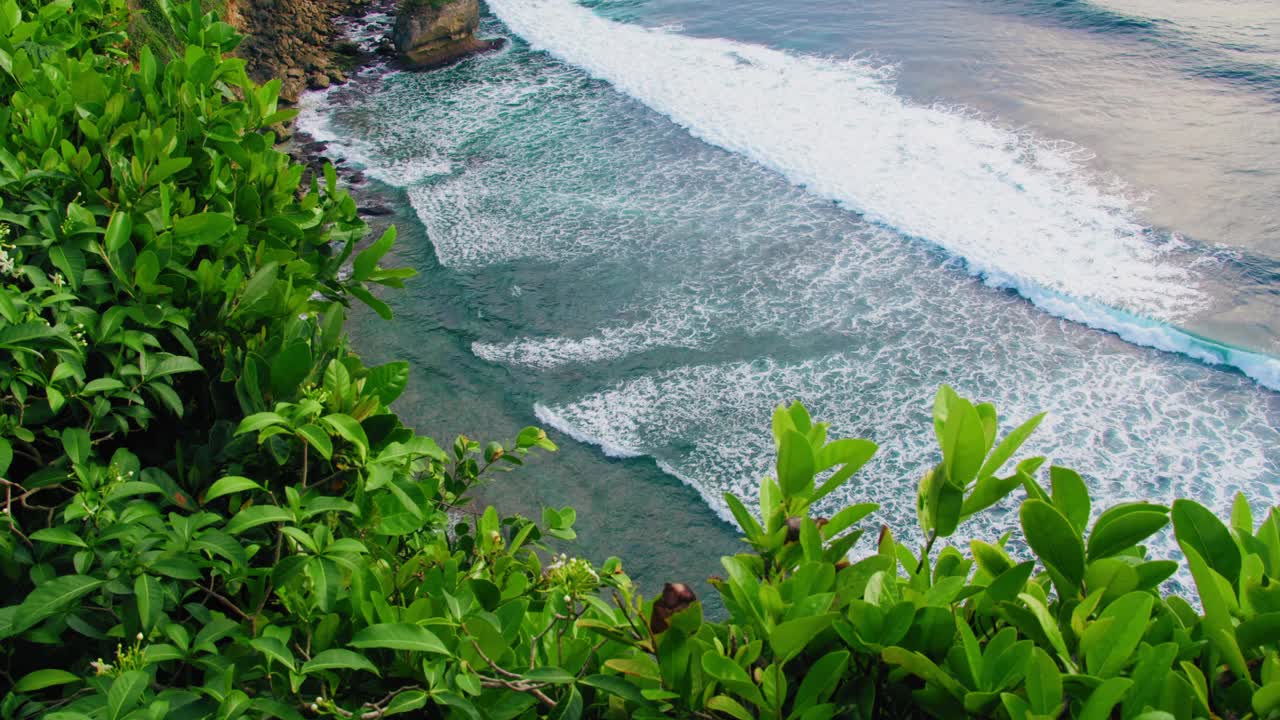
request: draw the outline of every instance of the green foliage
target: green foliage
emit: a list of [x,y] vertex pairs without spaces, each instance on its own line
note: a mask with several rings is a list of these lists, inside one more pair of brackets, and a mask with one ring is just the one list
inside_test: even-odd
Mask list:
[[[602,565],[551,553],[544,540],[573,540],[574,509],[546,508],[540,523],[467,508],[467,492],[493,470],[515,468],[533,449],[556,450],[543,431],[530,427],[506,444],[459,438],[447,449],[412,431],[389,409],[409,381],[405,362],[367,368],[347,346],[342,327],[352,297],[389,316],[369,284],[399,287],[413,271],[381,267],[393,248],[394,231],[359,249],[367,230],[332,174],[301,187],[302,170],[274,149],[275,83],[257,88],[226,53],[239,39],[202,6],[156,3],[179,50],[166,62],[144,48],[129,62],[122,2],[0,2],[0,265],[0,525],[0,718],[381,718],[400,714],[471,719],[676,717],[807,720],[838,718],[1280,718],[1280,515],[1271,507],[1260,522],[1241,497],[1226,524],[1195,502],[1129,503],[1095,509],[1081,476],[1066,469],[1028,458],[1005,470],[1040,420],[1038,415],[1000,438],[996,410],[942,388],[932,413],[941,457],[918,483],[919,551],[882,530],[862,544],[869,503],[817,518],[813,507],[852,481],[877,448],[866,440],[836,439],[798,403],[775,411],[776,473],[763,480],[757,504],[726,496],[748,549],[723,561],[726,578],[713,578],[728,618],[710,621],[689,588],[675,582],[648,598],[611,558]],[[1022,538],[934,547],[980,511],[1017,501]],[[1158,591],[1179,563],[1149,558],[1143,543],[1171,523],[1203,607]]]

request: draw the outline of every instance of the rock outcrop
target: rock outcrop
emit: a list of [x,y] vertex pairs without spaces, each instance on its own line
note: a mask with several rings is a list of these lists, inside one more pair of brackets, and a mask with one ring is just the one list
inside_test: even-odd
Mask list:
[[503,41],[479,39],[474,35],[479,25],[479,0],[404,0],[400,6],[392,34],[393,43],[405,64],[414,69],[434,68],[452,63],[468,55],[497,47]]
[[345,79],[344,68],[349,68],[354,61],[347,44],[337,41],[332,20],[336,15],[357,13],[372,0],[236,0],[228,3],[228,19],[246,35],[236,54],[246,59],[248,74],[259,83],[278,77],[282,82],[280,98],[294,104],[307,88],[323,88]]

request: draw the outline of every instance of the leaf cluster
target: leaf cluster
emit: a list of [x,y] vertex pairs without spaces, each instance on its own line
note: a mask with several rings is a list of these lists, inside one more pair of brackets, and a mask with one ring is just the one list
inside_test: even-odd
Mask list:
[[[714,578],[728,617],[709,620],[690,588],[675,582],[647,597],[613,558],[600,565],[553,553],[549,543],[574,539],[574,509],[546,508],[539,523],[469,506],[468,492],[495,471],[520,467],[531,451],[556,448],[536,427],[503,444],[460,437],[445,447],[407,427],[389,407],[405,389],[411,368],[401,361],[368,368],[348,346],[342,326],[356,300],[389,317],[373,286],[399,287],[414,272],[382,265],[394,250],[394,230],[372,241],[332,169],[304,184],[303,170],[274,148],[278,83],[255,86],[227,53],[239,40],[232,29],[198,4],[154,3],[180,50],[165,58],[127,45],[128,7],[117,0],[0,1],[0,258],[0,717],[60,720],[445,717],[483,720],[671,717],[808,720],[839,718],[1276,718],[1280,712],[1280,518],[1273,507],[1259,520],[1241,497],[1226,524],[1196,502],[1130,503],[1095,509],[1080,474],[1033,457],[1007,467],[1041,420],[1033,417],[1000,439],[996,409],[941,389],[932,412],[941,458],[917,484],[921,548],[863,527],[876,506],[858,503],[821,518],[813,508],[853,482],[877,449],[867,440],[836,439],[799,404],[778,408],[772,424],[778,463],[752,504],[727,496],[748,549],[723,561],[726,578]],[[967,518],[1017,502],[1022,535],[960,546],[951,541]],[[1159,592],[1181,563],[1149,557],[1144,543],[1171,523],[1199,602]]]

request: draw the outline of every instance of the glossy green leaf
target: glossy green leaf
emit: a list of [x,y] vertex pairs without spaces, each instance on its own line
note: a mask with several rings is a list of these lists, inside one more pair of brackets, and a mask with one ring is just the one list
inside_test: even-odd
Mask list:
[[341,670],[354,670],[367,671],[379,675],[378,670],[369,659],[363,655],[348,650],[333,648],[318,653],[302,666],[301,670],[302,674],[311,674],[324,671]]
[[1173,503],[1171,514],[1176,535],[1180,543],[1194,549],[1207,565],[1233,585],[1237,584],[1241,566],[1241,557],[1239,549],[1225,525],[1212,513],[1201,505],[1191,500],[1180,499]]
[[213,483],[205,493],[203,501],[208,502],[220,497],[238,492],[253,491],[266,491],[260,484],[248,478],[240,476],[226,476]]
[[292,522],[294,518],[292,512],[277,506],[264,505],[260,506],[253,506],[239,512],[224,526],[227,533],[235,535],[268,523]]
[[814,480],[815,466],[812,450],[806,437],[796,430],[790,430],[783,434],[778,450],[777,475],[780,486],[785,496],[794,497],[805,495],[811,488]]
[[20,694],[34,692],[56,686],[82,682],[82,677],[60,669],[42,669],[27,674],[20,678],[12,688],[13,692]]
[[1028,544],[1051,573],[1061,592],[1071,596],[1078,593],[1084,578],[1085,558],[1083,543],[1074,528],[1063,514],[1051,504],[1040,500],[1028,500],[1023,503],[1020,513],[1021,524]]
[[451,654],[435,634],[423,627],[404,623],[389,623],[372,625],[362,629],[355,634],[350,643],[351,647],[362,648],[400,650],[415,652],[424,652],[445,655]]

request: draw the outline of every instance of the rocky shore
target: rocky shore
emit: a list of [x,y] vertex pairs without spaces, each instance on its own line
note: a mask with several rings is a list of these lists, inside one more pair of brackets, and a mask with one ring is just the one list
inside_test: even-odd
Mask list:
[[[281,82],[280,100],[295,105],[304,92],[344,83],[361,68],[380,59],[412,71],[438,68],[501,45],[502,39],[477,39],[480,6],[478,0],[228,0],[226,18],[246,36],[236,53],[245,59],[249,76],[259,83],[278,78]],[[363,172],[346,166],[341,158],[329,158],[327,144],[289,127],[281,128],[285,149],[315,177],[321,177],[325,164],[333,164],[359,204],[361,214],[372,219],[393,212],[371,193],[355,191],[366,183]],[[387,37],[374,48],[370,43],[357,44],[344,36],[335,20],[342,17],[359,18],[372,13],[394,15],[395,21]]]
[[479,39],[475,34],[479,24],[479,0],[404,0],[397,14],[391,40],[404,65],[413,69],[426,69],[444,66],[457,61],[469,55],[502,46],[502,39]]
[[237,0],[228,4],[228,20],[244,33],[246,37],[236,52],[246,60],[248,73],[257,83],[277,78],[282,82],[280,97],[287,102],[296,103],[302,92],[308,89],[325,88],[331,84],[345,82],[347,75],[366,60],[353,43],[343,41],[332,22],[335,17],[343,15],[361,15],[375,0]]
[[346,81],[348,75],[373,58],[356,44],[342,38],[332,21],[338,16],[360,16],[377,6],[396,13],[395,27],[379,51],[396,56],[406,69],[438,68],[475,53],[501,46],[501,39],[479,39],[475,34],[479,24],[479,0],[401,0],[390,2],[379,0],[230,0],[227,4],[227,19],[246,35],[237,53],[246,60],[249,74],[257,83],[276,78],[281,79],[281,100],[295,104],[304,90],[326,88]]

